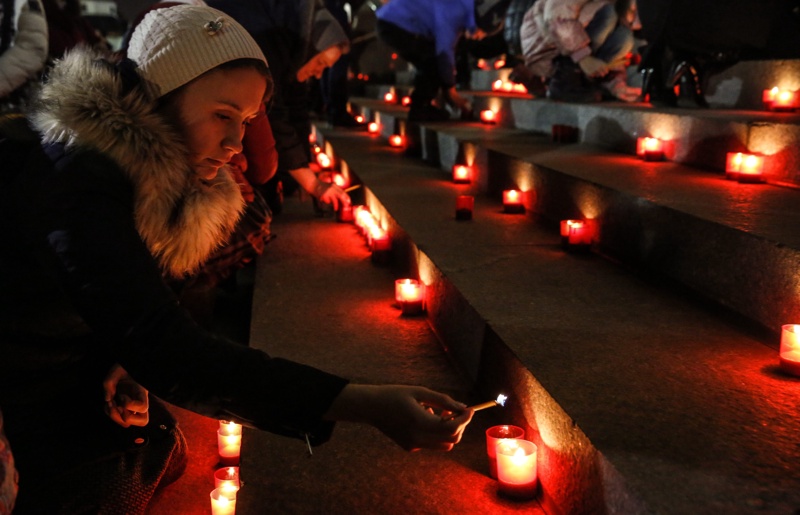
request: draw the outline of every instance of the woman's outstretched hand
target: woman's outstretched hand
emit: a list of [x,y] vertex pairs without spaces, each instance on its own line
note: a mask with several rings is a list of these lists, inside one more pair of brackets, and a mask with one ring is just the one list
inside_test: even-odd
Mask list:
[[464,430],[472,419],[473,411],[446,395],[423,387],[392,385],[359,385],[349,384],[338,396],[326,415],[326,419],[367,423],[374,426],[406,450],[430,449],[448,451],[460,441]]

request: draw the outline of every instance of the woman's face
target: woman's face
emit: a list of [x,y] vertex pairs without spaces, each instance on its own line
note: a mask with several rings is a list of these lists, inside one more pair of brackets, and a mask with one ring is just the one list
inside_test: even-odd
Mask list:
[[254,69],[245,67],[225,70],[213,70],[186,85],[176,98],[172,113],[177,117],[180,129],[188,147],[190,165],[200,179],[210,180],[216,177],[218,170],[236,154],[242,151],[242,140],[246,126],[257,114],[265,94],[267,83],[265,78]]

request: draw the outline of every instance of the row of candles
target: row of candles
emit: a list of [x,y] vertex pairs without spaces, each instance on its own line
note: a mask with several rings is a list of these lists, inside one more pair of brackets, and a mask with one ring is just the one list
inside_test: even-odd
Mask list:
[[211,509],[212,515],[234,515],[236,507],[236,497],[241,484],[239,474],[239,466],[242,438],[242,425],[230,421],[220,420],[217,435],[219,462],[224,466],[214,472],[214,490],[210,493]]

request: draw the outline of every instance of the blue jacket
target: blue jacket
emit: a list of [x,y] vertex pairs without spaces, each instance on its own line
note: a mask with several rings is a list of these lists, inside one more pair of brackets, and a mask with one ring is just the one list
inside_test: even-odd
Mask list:
[[411,33],[434,41],[441,80],[449,87],[455,83],[455,48],[459,38],[464,31],[474,31],[476,27],[474,8],[474,0],[392,0],[377,10],[377,18],[395,25]]

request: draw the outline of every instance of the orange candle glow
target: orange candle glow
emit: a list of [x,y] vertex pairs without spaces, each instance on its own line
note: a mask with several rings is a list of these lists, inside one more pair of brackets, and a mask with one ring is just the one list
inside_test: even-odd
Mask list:
[[395,94],[392,92],[387,92],[384,96],[384,101],[388,103],[394,103],[395,101]]
[[800,325],[796,324],[787,324],[782,326],[780,349],[780,365],[781,369],[788,373],[796,376],[800,376]]
[[326,153],[322,152],[316,154],[316,159],[317,163],[322,169],[326,169],[332,167],[332,159]]
[[466,165],[458,164],[453,166],[452,170],[453,182],[459,184],[467,184],[471,182],[472,171],[472,167]]
[[348,181],[346,177],[342,174],[340,173],[334,173],[332,176],[332,183],[341,188],[346,188],[348,185]]
[[490,88],[494,91],[501,91],[503,87],[503,80],[501,79],[496,79],[492,84],[492,88]]
[[747,182],[751,183],[764,181],[763,174],[764,156],[749,154],[728,152],[726,158],[726,178],[733,180],[737,180],[740,182]]
[[500,58],[502,59],[497,59],[494,63],[494,68],[497,70],[502,69],[506,64],[506,63],[505,59],[504,59]]
[[372,134],[376,134],[379,133],[380,129],[380,125],[376,122],[370,122],[368,125],[367,129],[368,133]]
[[663,143],[662,141],[656,138],[648,137],[641,137],[637,139],[637,155],[646,161],[658,161],[662,160],[664,156]]
[[370,227],[369,238],[369,244],[371,252],[371,259],[373,263],[384,264],[388,263],[390,258],[391,246],[391,239],[388,233],[384,230],[377,226]]
[[215,488],[221,488],[237,490],[240,488],[239,467],[226,467],[216,470],[214,474],[215,484]]
[[593,231],[593,227],[588,221],[582,220],[562,220],[560,226],[560,230],[562,246],[567,250],[575,251],[588,250],[593,242],[594,236]]
[[486,444],[489,467],[489,474],[493,479],[497,479],[497,467],[496,448],[498,443],[505,439],[519,439],[524,438],[525,432],[523,428],[511,425],[494,426],[486,430]]
[[364,123],[365,120],[363,115],[356,115],[354,118],[356,122],[360,124]]
[[498,442],[496,447],[497,473],[500,492],[514,498],[529,499],[535,497],[537,484],[537,450],[535,444],[526,440],[518,439],[503,439]]
[[762,98],[763,103],[766,109],[774,111],[793,111],[800,107],[800,96],[797,91],[783,90],[777,87],[771,88],[773,89],[763,91]]
[[397,134],[394,134],[390,136],[388,141],[390,146],[396,148],[402,148],[405,144],[405,136]]
[[217,488],[212,491],[210,495],[211,503],[211,509],[212,515],[235,515],[236,499],[236,490],[233,490],[225,488]]
[[525,85],[519,83],[515,83],[512,90],[517,93],[521,93],[524,94],[528,93],[528,91]]
[[503,204],[504,212],[509,213],[525,213],[525,208],[522,202],[522,193],[518,190],[512,189],[503,191]]
[[240,457],[240,453],[242,437],[242,426],[231,422],[224,421],[220,421],[220,427],[218,430],[218,453],[220,458],[220,462],[226,465],[238,465]]
[[455,219],[462,221],[471,220],[473,216],[474,204],[474,196],[462,195],[457,197],[456,198],[456,208]]
[[413,279],[399,279],[395,281],[395,298],[401,309],[403,315],[417,315],[423,312],[424,308],[424,286],[420,281]]
[[401,105],[404,106],[409,106],[411,103],[411,97],[409,96],[403,96],[401,100]]
[[496,123],[496,112],[490,109],[480,111],[480,118],[483,123],[488,124],[492,124]]

